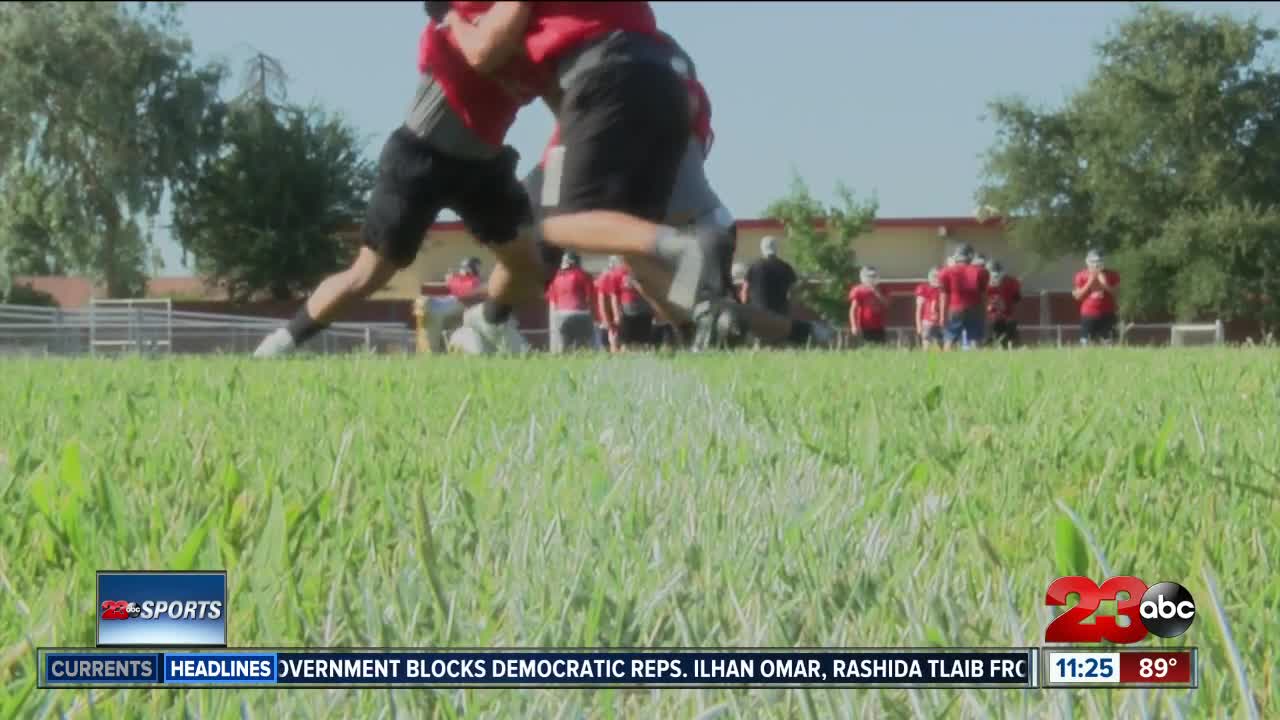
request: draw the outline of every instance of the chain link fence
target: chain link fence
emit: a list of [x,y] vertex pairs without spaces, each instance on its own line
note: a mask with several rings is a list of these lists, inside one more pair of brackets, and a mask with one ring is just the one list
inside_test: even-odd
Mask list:
[[[0,354],[108,355],[121,353],[250,354],[265,336],[284,323],[277,319],[176,311],[170,307],[147,301],[123,301],[108,304],[99,301],[87,308],[75,310],[9,305],[0,305]],[[413,353],[415,347],[413,331],[398,323],[336,323],[305,346],[308,352],[328,354],[358,351],[382,353]]]

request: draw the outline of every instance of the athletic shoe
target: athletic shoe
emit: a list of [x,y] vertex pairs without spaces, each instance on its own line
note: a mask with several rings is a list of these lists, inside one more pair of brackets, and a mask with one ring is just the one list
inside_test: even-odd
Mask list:
[[447,343],[449,351],[469,355],[481,355],[488,354],[484,342],[480,336],[474,329],[464,326],[450,334]]
[[529,345],[517,329],[514,316],[501,325],[488,322],[484,317],[482,304],[477,304],[467,309],[463,314],[463,326],[471,328],[479,337],[484,349],[485,354],[497,352],[515,354],[520,354],[529,351]]
[[283,356],[293,351],[296,347],[293,337],[286,328],[278,328],[263,340],[253,353],[253,358],[271,358]]
[[483,315],[483,304],[476,304],[464,311],[462,327],[467,328],[476,334],[476,338],[479,342],[481,352],[478,354],[489,354],[497,351],[498,347],[505,342],[504,331],[503,327],[488,322]]
[[721,273],[720,253],[725,249],[715,228],[699,227],[690,232],[681,232],[661,239],[656,251],[660,258],[671,264],[673,271],[672,281],[666,297],[667,302],[686,312],[693,313],[698,303],[725,295]]

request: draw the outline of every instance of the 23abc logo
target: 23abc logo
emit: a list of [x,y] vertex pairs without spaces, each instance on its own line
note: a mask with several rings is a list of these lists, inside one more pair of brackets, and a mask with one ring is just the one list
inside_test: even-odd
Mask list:
[[[1070,643],[1098,643],[1106,641],[1118,644],[1130,644],[1140,642],[1150,634],[1165,638],[1177,637],[1185,633],[1193,623],[1196,613],[1195,601],[1190,592],[1178,583],[1163,581],[1149,587],[1134,576],[1113,576],[1100,586],[1082,576],[1069,576],[1056,579],[1046,591],[1045,604],[1049,606],[1067,606],[1069,594],[1078,594],[1079,601],[1050,623],[1045,632],[1045,642]],[[1098,609],[1100,601],[1117,601],[1116,615],[1097,615],[1091,625],[1082,622]],[[1129,623],[1122,625],[1117,621],[1119,617],[1126,617]],[[1118,598],[1120,593],[1127,595],[1125,599]]]
[[115,620],[136,619],[142,614],[142,608],[138,603],[127,601],[103,601],[101,604],[101,618],[105,620]]

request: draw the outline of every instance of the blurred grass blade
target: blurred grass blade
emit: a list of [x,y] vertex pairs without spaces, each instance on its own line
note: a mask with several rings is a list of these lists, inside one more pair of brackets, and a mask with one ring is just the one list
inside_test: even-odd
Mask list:
[[171,562],[170,569],[178,571],[189,571],[195,567],[195,561],[206,540],[211,522],[212,510],[207,512],[204,518],[191,533]]
[[1230,663],[1246,716],[1253,720],[1259,720],[1260,716],[1248,680],[1246,666],[1235,640],[1228,620],[1215,576],[1207,564],[1202,567],[1201,573],[1209,593],[1210,605],[1221,635],[1228,659]]
[[1054,550],[1055,561],[1059,577],[1070,576],[1088,576],[1088,555],[1086,550],[1084,538],[1070,516],[1064,513],[1058,515],[1055,521]]
[[[1060,499],[1055,502],[1069,520],[1074,532],[1066,548],[1072,554],[1066,558],[1068,563],[1074,563],[1076,567],[1080,567],[1084,572],[1070,573],[1088,577],[1088,559],[1077,545],[1082,537],[1084,545],[1098,561],[1103,577],[1110,577],[1115,574],[1112,570],[1099,543],[1077,514]],[[1057,527],[1059,536],[1064,532],[1060,520]],[[1057,556],[1057,547],[1055,547],[1055,556]]]

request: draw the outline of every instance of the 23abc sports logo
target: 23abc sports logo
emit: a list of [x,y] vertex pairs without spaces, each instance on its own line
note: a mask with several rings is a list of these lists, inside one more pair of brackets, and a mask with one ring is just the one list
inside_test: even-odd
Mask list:
[[222,601],[145,601],[141,603],[119,600],[106,600],[101,603],[101,620],[158,619],[187,620],[218,620],[222,615]]
[[[1056,579],[1046,591],[1045,604],[1049,606],[1068,606],[1068,595],[1077,594],[1080,600],[1051,622],[1045,632],[1045,643],[1101,643],[1130,644],[1142,641],[1150,634],[1165,638],[1178,637],[1187,631],[1195,620],[1196,606],[1191,593],[1180,584],[1166,581],[1149,586],[1135,576],[1118,576],[1108,579],[1100,587],[1087,577],[1069,576]],[[1117,603],[1115,615],[1096,615],[1092,624],[1082,622],[1097,610],[1101,602],[1113,600]],[[1129,619],[1125,626],[1118,623],[1119,616]],[[1122,593],[1128,596],[1124,600],[1118,596]]]

